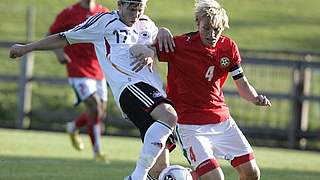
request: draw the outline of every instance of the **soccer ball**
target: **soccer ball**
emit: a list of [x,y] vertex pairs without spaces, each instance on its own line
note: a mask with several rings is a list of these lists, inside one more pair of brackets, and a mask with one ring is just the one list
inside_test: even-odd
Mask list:
[[162,180],[192,180],[192,176],[189,171],[189,170],[179,165],[171,165],[163,170],[160,174],[159,178],[157,179]]

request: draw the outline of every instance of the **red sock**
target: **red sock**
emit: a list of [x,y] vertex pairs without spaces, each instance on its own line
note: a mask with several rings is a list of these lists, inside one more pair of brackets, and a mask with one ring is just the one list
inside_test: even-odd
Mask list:
[[87,123],[88,116],[86,112],[84,112],[75,120],[75,125],[77,129],[78,127],[78,129],[83,127],[88,124]]

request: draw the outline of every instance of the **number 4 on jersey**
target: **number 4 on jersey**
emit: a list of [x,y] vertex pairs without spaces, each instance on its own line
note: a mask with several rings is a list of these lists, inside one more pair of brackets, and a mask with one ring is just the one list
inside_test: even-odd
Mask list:
[[211,81],[213,77],[214,70],[215,66],[210,66],[207,71],[205,75],[205,78],[208,78],[208,81]]

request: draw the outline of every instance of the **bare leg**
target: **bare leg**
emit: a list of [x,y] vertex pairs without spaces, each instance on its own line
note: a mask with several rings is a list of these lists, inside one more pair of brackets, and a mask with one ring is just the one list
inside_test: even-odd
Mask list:
[[101,122],[105,115],[105,107],[104,103],[99,97],[95,92],[84,101],[88,112],[88,118],[87,125],[88,134],[90,138],[92,145],[95,159],[99,161],[106,161],[104,155],[102,151],[101,138]]
[[164,169],[170,165],[169,158],[169,151],[166,147],[164,150],[158,158],[156,162],[152,168],[150,169],[149,174],[150,175],[155,179],[157,179],[162,171]]
[[251,160],[251,161],[244,163],[236,167],[235,168],[239,175],[240,179],[241,180],[259,180],[260,178],[260,170],[255,160]]
[[224,175],[221,168],[219,167],[217,168],[212,170],[200,176],[201,178],[201,180],[224,180]]

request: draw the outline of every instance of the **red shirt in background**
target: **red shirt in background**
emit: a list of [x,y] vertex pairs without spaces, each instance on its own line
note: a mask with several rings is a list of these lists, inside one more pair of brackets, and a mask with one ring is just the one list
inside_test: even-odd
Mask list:
[[[103,79],[104,75],[101,69],[95,53],[94,46],[91,44],[82,44],[78,44],[66,46],[63,51],[71,58],[71,62],[66,65],[67,69],[68,77],[84,77],[91,78],[99,80]],[[49,30],[50,33],[53,34],[65,31],[70,29],[81,23],[91,16],[97,13],[102,12],[108,12],[109,10],[105,8],[98,4],[94,8],[90,10],[84,8],[80,6],[80,3],[76,3],[60,12],[51,26]]]
[[172,100],[177,111],[178,115],[178,122],[181,124],[193,124],[197,125],[206,124],[215,124],[227,120],[230,116],[228,107],[227,107],[222,90],[222,87],[227,79],[228,73],[233,66],[240,64],[241,58],[236,44],[232,40],[222,35],[214,48],[207,47],[202,44],[199,33],[197,32],[174,37],[175,45],[176,43],[175,51],[170,53],[160,52],[157,46],[158,60],[168,62],[167,88],[168,98]]

